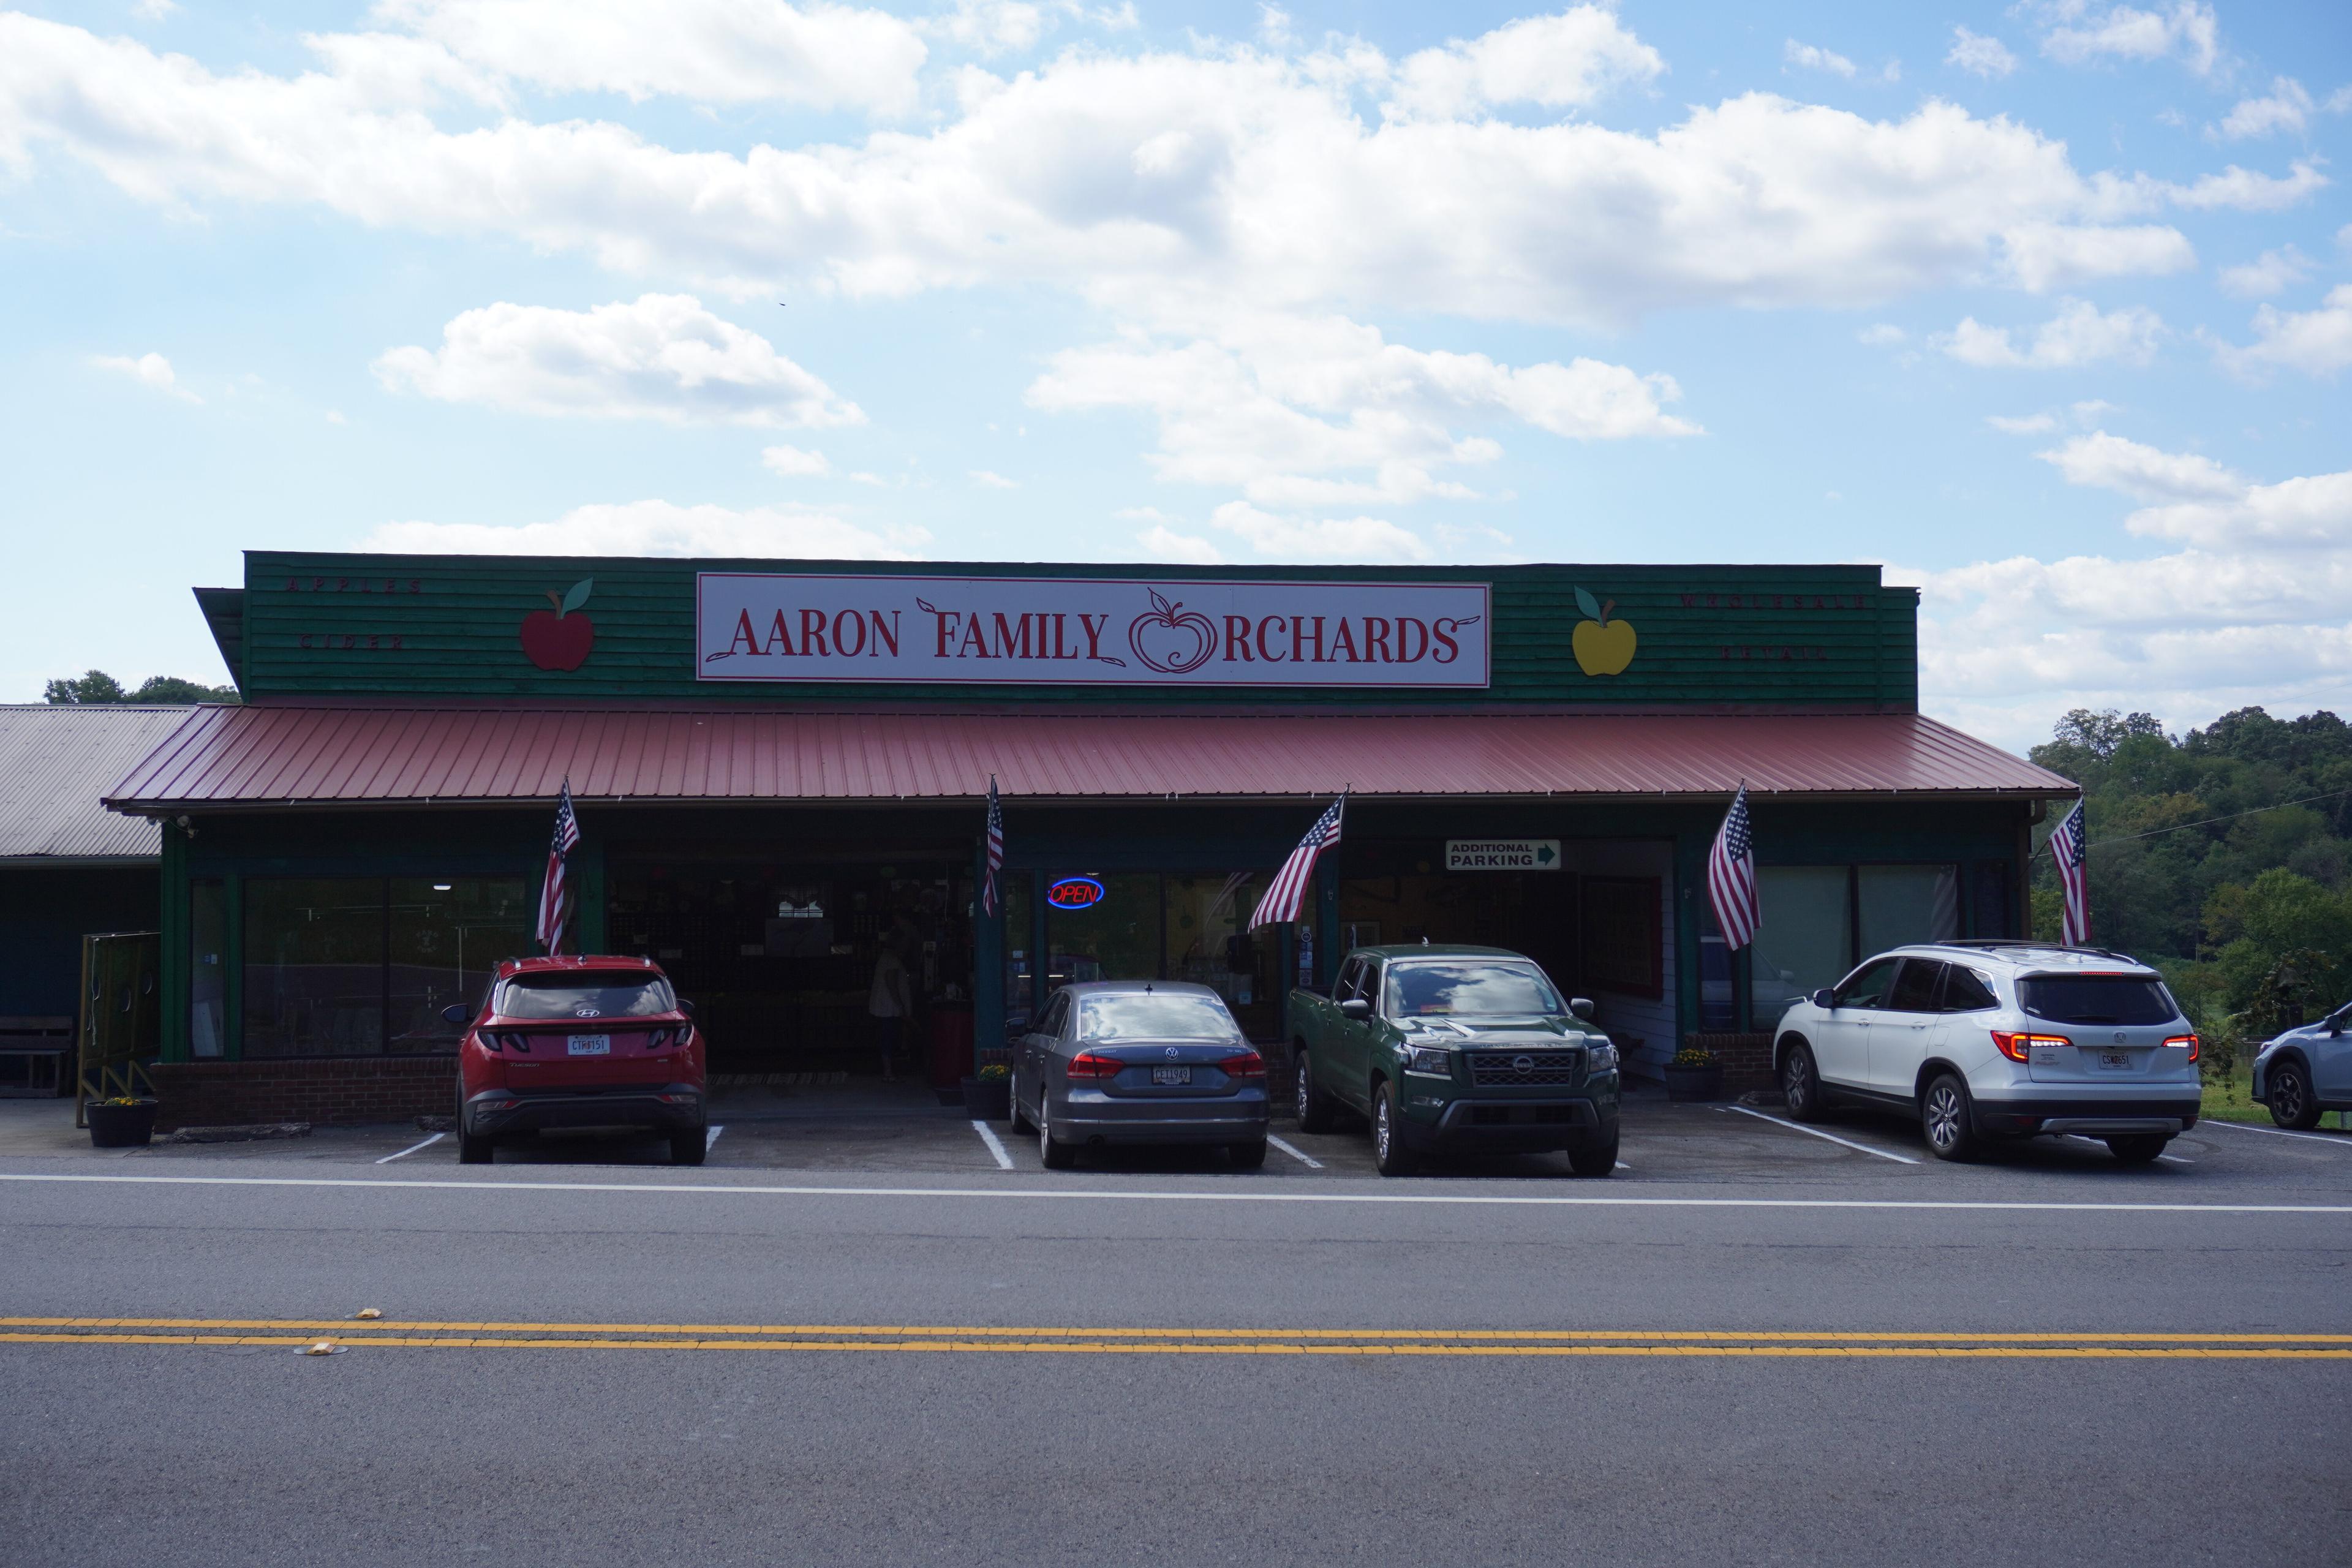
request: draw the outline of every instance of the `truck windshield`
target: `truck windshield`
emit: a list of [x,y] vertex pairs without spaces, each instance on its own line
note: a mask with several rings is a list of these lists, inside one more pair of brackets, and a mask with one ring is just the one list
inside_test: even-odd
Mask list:
[[570,973],[517,975],[500,986],[493,1012],[509,1018],[531,1019],[642,1017],[670,1013],[677,1009],[674,994],[666,978],[626,973]]
[[1423,962],[1390,966],[1386,987],[1390,1016],[1558,1015],[1566,1011],[1548,979],[1534,965],[1475,962]]
[[1194,993],[1090,995],[1081,998],[1078,1034],[1081,1042],[1095,1043],[1142,1040],[1237,1040],[1240,1029],[1218,997]]
[[2028,975],[2018,982],[2021,1009],[2035,1017],[2062,1024],[2143,1026],[2168,1024],[2178,1016],[2178,1008],[2162,983],[2156,978],[2121,974],[2084,974],[2076,975]]

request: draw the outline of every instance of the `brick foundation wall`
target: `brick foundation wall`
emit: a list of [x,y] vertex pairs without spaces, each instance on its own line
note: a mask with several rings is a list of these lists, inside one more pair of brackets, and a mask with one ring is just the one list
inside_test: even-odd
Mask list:
[[329,1126],[403,1121],[423,1114],[449,1114],[456,1100],[456,1058],[452,1056],[160,1063],[150,1070],[160,1102],[156,1130],[297,1121]]
[[1685,1046],[1709,1050],[1722,1068],[1724,1092],[1733,1095],[1778,1087],[1773,1068],[1772,1050],[1775,1036],[1769,1032],[1724,1032],[1720,1033],[1694,1033],[1685,1037]]

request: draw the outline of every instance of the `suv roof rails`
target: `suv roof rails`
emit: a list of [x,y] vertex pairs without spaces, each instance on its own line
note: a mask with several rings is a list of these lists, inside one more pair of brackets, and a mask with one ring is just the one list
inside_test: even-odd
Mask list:
[[2147,967],[2134,956],[2107,949],[2032,939],[1976,938],[1949,940],[1929,945],[1988,950],[2009,949],[2028,949],[2088,954]]

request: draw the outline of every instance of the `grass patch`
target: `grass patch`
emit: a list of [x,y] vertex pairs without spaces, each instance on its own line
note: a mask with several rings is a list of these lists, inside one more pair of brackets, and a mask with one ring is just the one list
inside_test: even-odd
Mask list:
[[2243,1075],[2226,1082],[2207,1081],[2202,1087],[2200,1114],[2202,1119],[2272,1124],[2267,1107],[2248,1098],[2250,1082]]

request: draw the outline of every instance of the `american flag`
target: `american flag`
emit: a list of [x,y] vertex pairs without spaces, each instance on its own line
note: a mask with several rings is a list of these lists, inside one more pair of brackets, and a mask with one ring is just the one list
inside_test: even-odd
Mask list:
[[536,937],[549,956],[562,955],[571,908],[571,895],[566,876],[568,855],[580,843],[581,834],[569,790],[568,776],[563,783],[543,883],[537,921]]
[[1707,887],[1714,915],[1729,950],[1737,952],[1753,941],[1760,918],[1750,816],[1744,784],[1739,788],[1711,847],[1707,864]]
[[991,775],[985,826],[985,868],[980,900],[982,912],[992,917],[997,913],[999,906],[998,878],[1003,862],[1004,840],[1002,808],[995,776]]
[[2080,798],[2049,837],[2049,846],[2063,893],[2062,940],[2068,946],[2087,944],[2091,938],[2086,881],[2087,832],[2083,803]]
[[1250,920],[1249,929],[1297,921],[1317,863],[1323,851],[1339,841],[1346,798],[1345,792],[1318,817],[1279,869]]

